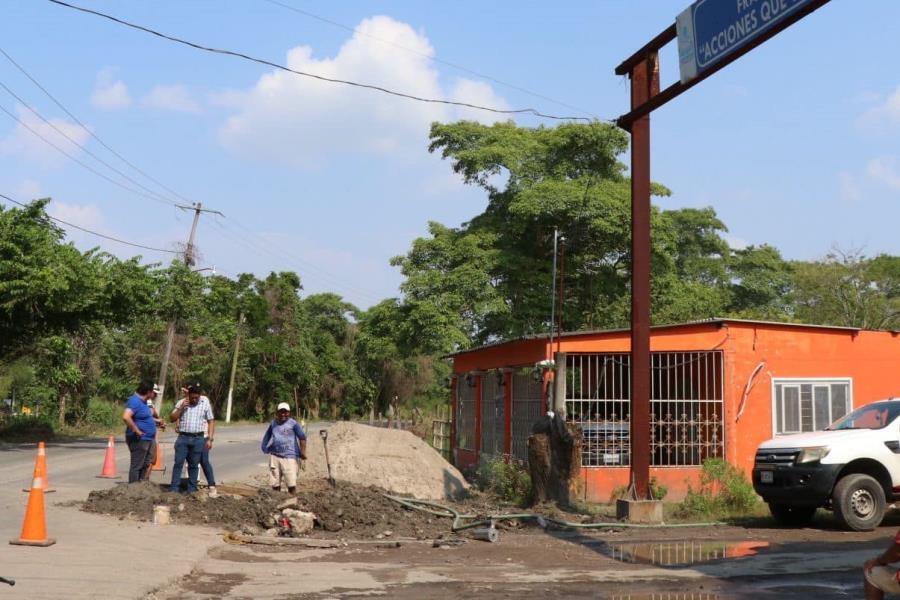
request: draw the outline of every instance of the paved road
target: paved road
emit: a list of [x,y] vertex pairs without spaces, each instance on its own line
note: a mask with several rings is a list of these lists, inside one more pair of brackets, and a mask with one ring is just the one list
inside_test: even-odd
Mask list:
[[[38,599],[137,598],[189,572],[220,538],[214,529],[189,527],[157,527],[88,514],[66,504],[85,499],[90,490],[116,486],[118,481],[97,478],[105,457],[106,439],[47,444],[47,455],[50,485],[58,491],[45,495],[48,533],[58,544],[45,549],[5,545],[4,541],[19,537],[27,496],[22,490],[30,484],[36,448],[34,444],[0,446],[0,509],[4,515],[0,522],[0,576],[16,578],[18,584],[13,588],[0,587],[0,598],[11,597]],[[218,428],[212,458],[218,481],[239,481],[264,471],[265,461],[258,447],[265,425],[240,425]],[[117,471],[127,479],[128,451],[120,434],[116,444]],[[174,433],[163,434],[161,443],[166,464],[171,465]],[[161,481],[172,473],[170,465],[165,475],[157,473],[152,478]]]

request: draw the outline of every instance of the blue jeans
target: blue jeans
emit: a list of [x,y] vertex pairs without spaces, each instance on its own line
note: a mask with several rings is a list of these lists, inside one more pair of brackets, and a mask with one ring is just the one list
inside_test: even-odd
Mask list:
[[188,466],[188,492],[195,492],[198,488],[199,465],[205,444],[205,439],[202,435],[198,436],[190,436],[180,433],[174,445],[174,467],[170,489],[174,492],[179,492],[183,467],[186,459]]
[[201,467],[208,486],[214,486],[216,485],[213,468],[209,459],[209,450],[204,442],[203,448],[200,460],[200,467]]

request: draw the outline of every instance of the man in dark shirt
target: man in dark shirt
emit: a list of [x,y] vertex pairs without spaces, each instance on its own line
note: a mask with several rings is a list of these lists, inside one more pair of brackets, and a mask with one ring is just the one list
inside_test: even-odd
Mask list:
[[135,393],[128,400],[122,418],[126,425],[125,437],[130,453],[130,462],[128,482],[133,483],[141,480],[145,470],[149,468],[148,457],[151,449],[155,442],[157,428],[153,414],[147,405],[147,399],[152,395],[154,386],[153,382],[145,380],[140,382]]

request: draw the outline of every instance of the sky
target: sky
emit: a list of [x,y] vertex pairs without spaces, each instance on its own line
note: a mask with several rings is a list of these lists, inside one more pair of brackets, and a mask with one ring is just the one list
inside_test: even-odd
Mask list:
[[[332,291],[363,308],[397,294],[402,275],[388,262],[426,232],[429,220],[456,227],[483,211],[487,201],[484,191],[463,184],[448,162],[427,152],[429,123],[467,118],[489,123],[508,118],[485,112],[411,101],[367,90],[305,78],[232,57],[201,52],[42,0],[4,3],[0,47],[90,129],[87,133],[0,54],[0,107],[22,122],[0,112],[0,192],[20,201],[49,196],[52,216],[102,233],[169,252],[137,249],[69,229],[69,238],[82,250],[96,246],[124,258],[140,254],[148,262],[169,262],[187,240],[192,214],[173,207],[172,202],[198,202],[225,215],[203,214],[198,229],[199,265],[229,276],[291,269],[301,275],[305,294]],[[900,254],[900,78],[894,65],[900,53],[900,2],[835,0],[652,114],[652,178],[672,189],[672,197],[655,200],[663,209],[712,206],[728,227],[731,246],[773,244],[789,259],[817,259],[836,247],[870,254]],[[612,73],[619,63],[672,23],[687,0],[457,1],[200,0],[139,2],[72,0],[77,4],[205,45],[237,51],[315,74],[377,85],[420,96],[456,100],[504,109],[532,108],[555,115],[615,118],[628,110],[628,80]],[[663,87],[679,78],[675,43],[660,54]],[[552,125],[555,121],[529,116],[513,117],[522,126]],[[154,180],[147,179],[106,150],[92,134]],[[29,128],[66,152],[68,157],[35,136]],[[56,126],[55,130],[29,111],[26,104]],[[111,171],[92,154],[125,175]]]

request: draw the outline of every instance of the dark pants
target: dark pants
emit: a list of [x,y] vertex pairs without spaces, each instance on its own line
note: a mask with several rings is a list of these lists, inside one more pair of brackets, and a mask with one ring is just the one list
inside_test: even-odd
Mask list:
[[142,475],[142,480],[149,480],[152,471],[152,467],[156,461],[156,459],[158,448],[158,443],[154,440],[148,452],[146,460],[147,466]]
[[181,478],[183,466],[186,460],[188,465],[188,492],[195,492],[198,488],[199,466],[205,442],[204,436],[190,436],[180,433],[174,445],[174,465],[170,489],[174,492],[180,491]]
[[201,467],[208,486],[212,487],[216,485],[213,468],[209,459],[209,449],[207,448],[204,440],[203,448],[200,460],[200,467]]
[[143,477],[146,470],[149,469],[148,462],[148,455],[154,443],[154,440],[141,440],[136,437],[127,436],[126,442],[130,452],[130,463],[128,479],[129,483],[140,481]]

